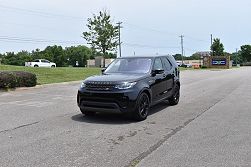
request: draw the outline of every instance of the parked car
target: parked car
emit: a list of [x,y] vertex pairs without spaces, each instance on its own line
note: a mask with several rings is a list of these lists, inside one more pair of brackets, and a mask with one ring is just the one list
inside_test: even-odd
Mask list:
[[86,116],[95,114],[97,112],[108,112],[125,113],[129,112],[139,121],[146,119],[149,113],[150,107],[164,100],[168,100],[171,106],[178,104],[180,95],[180,87],[179,70],[175,59],[171,56],[160,56],[156,57],[152,56],[153,57],[125,57],[114,60],[105,70],[102,75],[89,77],[83,81],[78,91],[77,98],[77,103],[82,113],[86,115]]
[[50,67],[55,68],[56,66],[56,64],[45,59],[37,59],[32,62],[25,62],[25,66],[30,67]]
[[180,67],[182,63],[181,61],[176,61],[177,65]]
[[191,68],[192,68],[192,64],[181,64],[180,67]]

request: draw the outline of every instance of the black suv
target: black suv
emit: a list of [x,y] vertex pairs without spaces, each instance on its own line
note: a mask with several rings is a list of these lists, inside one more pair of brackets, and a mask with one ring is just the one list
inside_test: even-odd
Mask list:
[[179,70],[175,59],[171,56],[153,56],[149,57],[128,57],[118,58],[111,63],[102,73],[102,75],[90,77],[83,81],[78,91],[77,100],[78,105],[82,113],[86,115],[91,115],[97,112],[118,112],[120,113],[131,112],[136,120],[143,120],[147,118],[150,106],[154,105],[164,100],[169,100],[169,105],[175,105],[179,103],[180,89]]

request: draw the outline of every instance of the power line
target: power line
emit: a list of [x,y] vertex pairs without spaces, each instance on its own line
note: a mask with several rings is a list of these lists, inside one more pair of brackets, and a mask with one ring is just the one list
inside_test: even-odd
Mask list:
[[[3,41],[10,42],[27,43],[58,43],[73,44],[71,43],[80,44],[84,42],[80,41],[70,41],[54,40],[50,39],[32,38],[21,37],[11,36],[0,36],[0,40]],[[176,49],[180,47],[176,46],[157,46],[147,45],[132,43],[123,43],[123,45],[130,47],[148,48],[159,49],[176,48]]]
[[208,41],[201,39],[196,38],[186,35],[186,38],[190,39],[194,41],[203,42],[208,43]]
[[192,49],[185,47],[184,46],[185,49],[190,51],[197,52],[197,50]]
[[33,10],[21,8],[13,7],[2,5],[0,5],[0,8],[4,9],[8,9],[13,11],[22,12],[28,13],[31,14],[40,16],[45,17],[62,17],[68,19],[83,20],[81,17],[72,16],[59,14],[52,13],[40,11],[38,10]]
[[30,27],[28,28],[32,27],[37,28],[44,30],[45,29],[52,31],[50,30],[55,31],[59,32],[58,31],[58,29],[44,26],[29,24],[24,24],[9,22],[2,22],[4,23],[0,23],[3,24],[12,25],[26,27]]
[[163,34],[163,33],[168,34],[175,36],[177,36],[177,34],[170,32],[159,30],[147,27],[137,25],[130,23],[126,22],[123,24],[126,24],[133,27],[137,29],[148,31],[155,32]]
[[10,36],[0,36],[0,40],[4,42],[12,42],[27,43],[53,43],[68,44],[80,44],[84,42],[78,41],[70,41],[54,40],[47,39],[31,38],[16,37]]
[[180,48],[177,46],[157,46],[147,45],[132,43],[123,43],[123,45],[130,47],[146,48],[159,49],[176,48]]
[[[40,11],[38,10],[33,10],[21,8],[13,7],[4,5],[0,5],[0,8],[5,9],[7,9],[19,12],[24,12],[28,13],[33,14],[44,17],[62,17],[68,19],[80,20],[82,21],[83,19],[81,17],[73,16],[66,15],[53,13]],[[130,23],[126,22],[123,24],[126,24],[135,28],[147,31],[155,32],[163,34],[163,33],[168,34],[173,36],[177,36],[177,34],[176,33],[160,30],[159,30],[152,28],[137,25]],[[206,42],[208,41],[200,39],[196,38],[186,35],[187,38],[196,41],[200,42],[204,42],[208,43]]]

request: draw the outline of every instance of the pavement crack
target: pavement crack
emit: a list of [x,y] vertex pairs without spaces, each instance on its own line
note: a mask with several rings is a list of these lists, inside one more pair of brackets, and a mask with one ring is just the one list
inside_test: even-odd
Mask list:
[[1,133],[8,132],[18,129],[29,126],[39,123],[38,121],[36,122],[35,122],[27,124],[22,125],[14,128],[1,131],[0,132]]
[[130,161],[131,162],[127,165],[124,166],[127,167],[135,167],[138,163],[149,155],[160,147],[165,142],[171,137],[184,128],[190,123],[199,117],[207,111],[209,110],[216,105],[221,101],[225,99],[226,97],[223,98],[218,100],[210,106],[202,111],[201,113],[197,115],[193,118],[189,119],[182,124],[184,125],[179,126],[174,129],[170,129],[173,130],[168,134],[166,135],[160,140],[155,144],[151,146],[148,150],[138,155],[137,157]]

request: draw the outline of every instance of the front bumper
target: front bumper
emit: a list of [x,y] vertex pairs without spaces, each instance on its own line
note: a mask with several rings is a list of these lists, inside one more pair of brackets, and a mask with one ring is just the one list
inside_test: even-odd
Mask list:
[[77,101],[79,108],[89,111],[100,112],[118,113],[131,112],[135,110],[137,97],[138,95],[138,91],[134,89],[119,91],[114,92],[112,91],[90,91],[83,89],[79,89],[77,97]]

